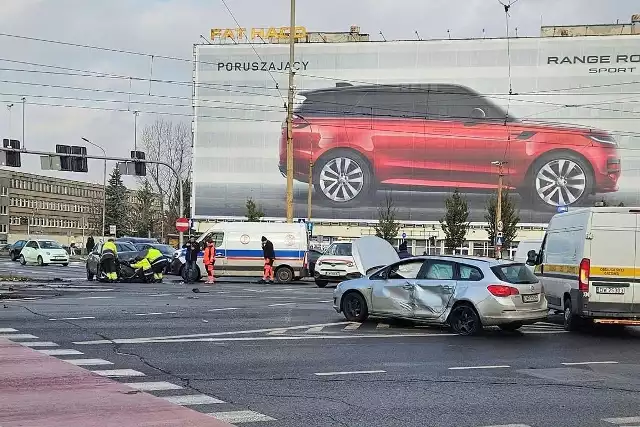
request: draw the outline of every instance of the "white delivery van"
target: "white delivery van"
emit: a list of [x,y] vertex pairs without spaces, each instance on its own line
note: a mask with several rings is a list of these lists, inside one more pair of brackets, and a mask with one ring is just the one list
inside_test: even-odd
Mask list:
[[[528,256],[529,251],[533,250],[537,253],[540,249],[542,242],[541,238],[534,240],[524,240],[520,241],[516,249],[514,257],[514,261],[521,263],[526,263]],[[532,269],[533,269],[533,266],[528,266]]]
[[[301,275],[308,244],[305,223],[232,222],[221,222],[215,224],[198,239],[201,249],[197,263],[198,271],[196,275],[197,281],[206,274],[202,259],[205,242],[210,239],[214,240],[216,251],[215,276],[238,276],[259,277],[263,276],[264,260],[261,239],[263,235],[273,243],[276,257],[274,264],[276,282],[288,283]],[[180,260],[184,266],[185,249],[179,251]]]
[[314,276],[315,282],[318,287],[323,288],[329,283],[337,283],[346,280],[356,278],[361,276],[355,263],[352,252],[352,242],[348,241],[337,241],[332,243],[322,256],[318,258],[315,265]]
[[640,208],[606,207],[594,207],[574,210],[556,215],[551,219],[539,252],[530,251],[527,263],[535,266],[535,271],[543,285],[549,307],[563,312],[565,330],[572,330],[588,322],[603,324],[640,325]]

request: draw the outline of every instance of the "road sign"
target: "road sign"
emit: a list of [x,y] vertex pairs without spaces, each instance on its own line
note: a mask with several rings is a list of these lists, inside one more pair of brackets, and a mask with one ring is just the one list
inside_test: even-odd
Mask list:
[[495,246],[503,246],[504,240],[502,236],[497,236],[495,240]]
[[185,232],[189,229],[190,223],[189,219],[185,218],[178,218],[176,221],[176,227],[177,231],[181,232]]
[[110,225],[109,228],[110,235],[116,235],[116,225]]
[[312,222],[308,222],[307,224],[306,222],[306,227],[308,232],[311,233],[313,230],[313,224]]
[[498,221],[497,224],[497,230],[498,232],[502,232],[503,230],[503,221]]
[[402,235],[402,239],[406,239],[407,235],[407,234],[403,232]]

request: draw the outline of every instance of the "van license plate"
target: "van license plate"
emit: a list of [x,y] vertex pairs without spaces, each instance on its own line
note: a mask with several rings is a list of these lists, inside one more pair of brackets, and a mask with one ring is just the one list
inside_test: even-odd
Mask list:
[[625,288],[619,287],[596,287],[596,293],[599,294],[624,294],[625,292]]
[[529,295],[522,295],[523,302],[526,303],[532,303],[539,302],[539,295],[537,294],[533,294]]
[[328,276],[340,276],[341,274],[341,272],[331,271],[325,272],[325,275]]

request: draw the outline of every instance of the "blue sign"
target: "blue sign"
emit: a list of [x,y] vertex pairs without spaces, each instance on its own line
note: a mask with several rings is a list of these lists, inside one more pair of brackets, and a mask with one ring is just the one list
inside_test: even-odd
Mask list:
[[568,212],[568,206],[558,206],[557,209],[557,213],[561,213]]
[[407,236],[406,233],[403,232],[402,235],[402,239],[406,239]]
[[505,239],[501,236],[499,236],[495,238],[495,246],[503,246],[504,240]]
[[309,222],[310,223],[306,223],[306,225],[307,231],[311,233],[313,230],[313,223]]

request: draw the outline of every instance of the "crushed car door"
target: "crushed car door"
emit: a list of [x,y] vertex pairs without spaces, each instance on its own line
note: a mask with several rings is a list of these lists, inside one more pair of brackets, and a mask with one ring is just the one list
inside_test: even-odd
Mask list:
[[383,273],[379,280],[372,280],[372,312],[406,318],[413,317],[414,313],[413,292],[416,279],[424,263],[423,259],[409,259],[389,266]]

